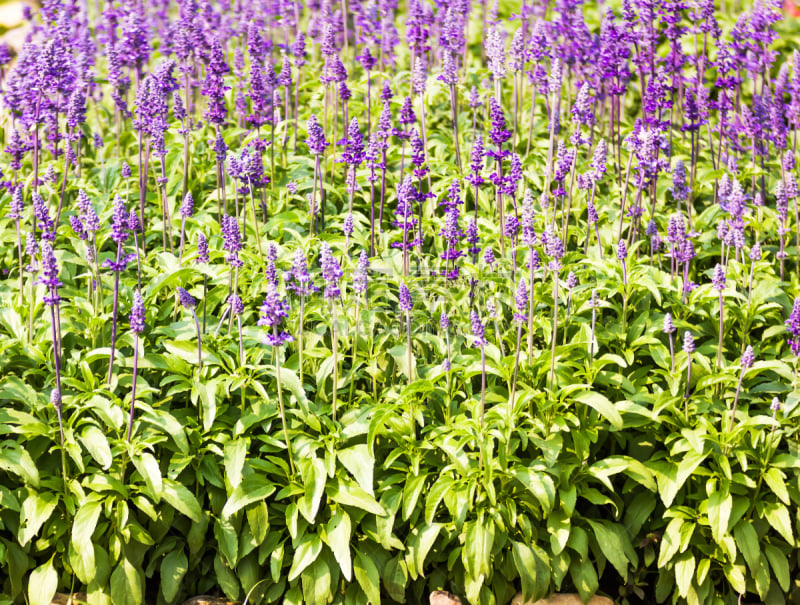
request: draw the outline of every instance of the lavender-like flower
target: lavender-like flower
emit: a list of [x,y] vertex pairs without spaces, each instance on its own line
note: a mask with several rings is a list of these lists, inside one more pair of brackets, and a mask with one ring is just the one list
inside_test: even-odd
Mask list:
[[239,258],[238,254],[242,248],[240,228],[236,217],[228,215],[222,215],[222,222],[223,247],[229,253],[225,260],[233,267],[240,267],[244,264]]
[[685,353],[690,354],[695,352],[695,346],[694,339],[690,331],[686,331],[684,334],[682,349]]
[[306,143],[313,154],[319,156],[323,154],[328,144],[322,127],[315,114],[309,118],[307,127],[308,137]]
[[527,309],[529,301],[527,288],[524,280],[521,278],[519,284],[515,298],[516,310],[514,317],[515,321],[521,324],[527,322]]
[[263,342],[270,346],[282,346],[284,343],[294,341],[291,335],[280,329],[281,325],[286,317],[288,317],[288,304],[281,297],[274,283],[268,283],[266,296],[260,308],[260,317],[256,325],[267,327],[268,329]]
[[368,282],[369,259],[366,251],[362,250],[355,270],[353,274],[353,291],[360,296],[366,294]]
[[333,255],[330,247],[327,242],[323,242],[321,247],[320,262],[322,270],[322,274],[325,281],[324,297],[329,300],[340,298],[340,293],[339,281],[343,274],[343,272]]
[[192,310],[196,307],[196,302],[194,298],[190,295],[188,291],[181,287],[178,287],[177,290],[178,295],[180,304],[187,310]]
[[794,300],[792,311],[785,323],[786,327],[790,334],[789,341],[790,350],[795,357],[800,357],[800,296]]
[[405,282],[401,282],[399,289],[399,304],[400,310],[404,313],[409,313],[413,307],[413,303],[411,295],[409,290]]
[[198,255],[195,262],[199,264],[209,264],[209,249],[207,239],[203,233],[199,233],[198,236],[197,246],[198,250]]

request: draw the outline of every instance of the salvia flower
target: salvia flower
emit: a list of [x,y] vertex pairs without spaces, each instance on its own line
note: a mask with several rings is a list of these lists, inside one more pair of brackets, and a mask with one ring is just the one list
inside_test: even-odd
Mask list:
[[529,299],[526,283],[521,278],[519,284],[515,298],[515,303],[516,309],[514,316],[515,321],[521,324],[527,322],[527,311]]
[[257,322],[257,325],[267,327],[267,333],[264,338],[263,343],[272,346],[282,346],[285,342],[289,342],[293,341],[293,337],[284,331],[279,330],[283,321],[288,315],[288,304],[281,297],[274,283],[267,284],[267,292],[264,300],[260,308],[260,317]]
[[329,300],[339,298],[340,293],[339,281],[343,274],[339,264],[334,257],[328,242],[323,242],[321,247],[320,262],[322,270],[322,274],[325,281],[324,297]]
[[723,266],[719,263],[715,266],[712,278],[712,284],[715,289],[720,292],[725,289],[726,283],[726,279],[725,270]]
[[409,290],[407,286],[404,282],[401,282],[399,289],[399,306],[401,311],[405,313],[410,312],[413,306],[412,298]]
[[473,337],[474,346],[478,347],[482,347],[488,344],[488,342],[485,338],[485,328],[476,310],[472,310],[470,318],[471,318],[471,329]]
[[800,356],[800,296],[794,300],[792,311],[785,323],[786,327],[790,334],[789,342],[791,351],[795,356]]
[[226,261],[233,267],[241,267],[243,264],[238,255],[242,248],[240,228],[236,217],[228,215],[222,215],[222,232],[224,244],[224,249],[229,252]]
[[197,245],[198,249],[198,255],[195,263],[201,264],[205,264],[209,263],[209,252],[208,243],[206,238],[204,234],[200,233],[198,235],[198,241]]
[[286,281],[286,287],[293,291],[299,296],[308,296],[319,289],[314,285],[311,277],[309,273],[305,254],[302,249],[298,248],[295,252],[292,268]]
[[112,229],[111,238],[118,244],[124,244],[128,237],[128,214],[121,197],[118,193],[114,199],[112,219]]
[[686,331],[684,334],[682,349],[685,353],[690,354],[695,351],[695,346],[694,339],[690,331]]
[[22,212],[24,209],[24,204],[22,194],[22,187],[18,186],[13,192],[11,201],[9,205],[9,209],[7,216],[9,219],[18,220],[22,218]]
[[194,212],[194,200],[191,192],[187,192],[181,205],[180,209],[180,213],[184,218],[188,218],[193,216]]
[[139,334],[144,331],[145,325],[145,309],[143,300],[140,292],[137,288],[134,292],[130,316],[130,325],[131,329],[134,333]]
[[362,250],[360,254],[358,262],[353,274],[353,291],[357,294],[362,295],[366,293],[368,281],[369,259],[366,251]]
[[741,365],[744,370],[749,369],[753,364],[755,360],[754,352],[752,346],[748,345],[742,355],[741,360]]
[[313,115],[309,118],[307,127],[308,137],[305,141],[314,155],[320,155],[324,154],[325,149],[328,145],[322,126],[315,115]]
[[185,309],[190,310],[195,308],[196,302],[194,298],[188,293],[188,291],[181,287],[177,287],[177,291],[180,303]]
[[673,334],[676,330],[671,313],[666,313],[664,317],[663,324],[663,332],[667,334]]

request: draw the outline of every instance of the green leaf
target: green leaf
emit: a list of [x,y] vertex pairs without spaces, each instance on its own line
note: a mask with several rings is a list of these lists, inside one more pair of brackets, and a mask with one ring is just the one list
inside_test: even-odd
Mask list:
[[423,576],[425,560],[430,550],[433,546],[443,524],[435,523],[433,524],[416,524],[407,538],[406,543],[406,554],[405,559],[407,568],[412,579],[416,580],[418,576]]
[[369,494],[354,483],[347,482],[340,477],[329,494],[332,500],[346,506],[351,506],[356,507],[376,515],[382,516],[386,514],[382,506]]
[[416,372],[416,358],[413,353],[413,349],[410,358],[411,367],[409,369],[409,355],[407,354],[408,348],[406,344],[397,345],[389,349],[388,351],[403,374],[412,381]]
[[599,585],[597,573],[593,564],[590,559],[573,560],[569,569],[573,581],[584,603],[588,602],[591,597],[596,593]]
[[622,525],[608,521],[594,521],[587,519],[593,530],[600,550],[621,576],[623,581],[627,581],[629,562],[635,567],[638,561],[627,532]]
[[707,499],[707,512],[713,538],[718,544],[722,542],[723,537],[728,534],[728,526],[730,519],[733,501],[727,489],[716,491]]
[[[160,428],[164,433],[172,438],[180,451],[184,454],[189,455],[189,446],[187,438],[182,425],[174,416],[162,410],[158,410],[148,409],[146,413],[141,417],[142,421],[152,424]],[[138,407],[145,408],[141,402],[137,402]]]
[[387,562],[382,571],[382,576],[383,584],[389,594],[390,598],[396,602],[402,603],[407,601],[406,592],[406,588],[408,581],[407,569],[400,553]]
[[145,481],[151,497],[157,505],[160,501],[163,485],[160,469],[158,463],[153,455],[148,452],[145,452],[133,458],[133,463],[136,469]]
[[239,539],[237,529],[227,517],[221,517],[215,520],[213,528],[214,536],[218,545],[219,552],[223,555],[225,565],[232,569],[239,563]]
[[[192,391],[192,401],[196,402],[199,397],[202,410],[203,431],[208,432],[213,426],[217,411],[216,394],[218,381],[213,379],[207,382],[198,382],[194,384]],[[191,359],[186,361],[196,361],[196,348],[195,348]]]
[[794,546],[794,541],[790,515],[787,508],[783,505],[778,503],[765,503],[763,506],[764,512],[764,516],[772,527],[781,534],[790,546]]
[[417,502],[421,493],[425,486],[428,475],[426,472],[418,475],[412,475],[407,477],[403,491],[402,508],[402,518],[404,521],[408,520],[415,510]]
[[165,601],[170,602],[176,598],[180,590],[182,581],[188,570],[188,560],[182,548],[169,552],[164,558],[161,563],[160,569],[161,589]]
[[73,547],[81,559],[83,575],[88,579],[93,579],[96,571],[95,566],[94,547],[92,537],[97,525],[102,508],[102,503],[98,501],[88,500],[81,505],[74,518],[71,535]]
[[685,552],[679,556],[675,563],[675,578],[679,593],[681,597],[686,598],[688,594],[694,576],[696,565],[696,561],[693,555],[689,552]]
[[303,481],[304,493],[303,497],[298,501],[298,509],[308,522],[313,524],[320,507],[327,479],[327,473],[324,462],[315,456],[301,459],[298,464]]
[[111,599],[114,605],[141,605],[143,602],[143,589],[144,579],[141,570],[137,569],[127,558],[123,558],[115,569],[111,576],[110,583],[110,593]]
[[112,453],[107,439],[101,430],[96,425],[88,425],[81,434],[80,440],[95,461],[106,471],[112,465]]
[[51,492],[36,493],[31,491],[26,499],[22,502],[22,510],[19,539],[20,545],[24,546],[38,533],[42,526],[51,516],[58,502],[58,496]]
[[481,577],[488,578],[491,572],[491,555],[495,533],[493,520],[481,514],[479,519],[465,523],[465,541],[462,551],[462,559],[466,573],[476,579]]
[[281,384],[289,390],[299,403],[304,406],[307,405],[307,399],[304,388],[300,381],[298,375],[293,370],[283,367],[281,370]]
[[320,557],[313,562],[301,575],[301,579],[303,591],[303,600],[305,605],[326,605],[331,594],[331,587],[332,581],[330,568],[324,558]]
[[443,474],[436,480],[428,492],[425,504],[425,520],[428,525],[432,524],[437,508],[445,494],[451,488],[455,482],[453,478],[447,474]]
[[547,474],[543,472],[534,470],[517,464],[513,469],[511,474],[525,487],[529,490],[538,501],[545,513],[552,511],[554,505],[556,492],[554,483],[551,477]]
[[294,580],[310,565],[317,559],[322,550],[322,542],[317,534],[311,533],[307,533],[301,538],[295,550],[290,570],[287,579],[290,583]]
[[614,487],[607,478],[613,475],[622,472],[649,490],[655,492],[657,488],[653,473],[640,461],[628,456],[610,456],[596,462],[588,469],[590,474],[600,479],[613,493]]
[[344,577],[348,582],[352,580],[352,562],[350,550],[350,542],[352,530],[350,518],[346,511],[339,509],[326,525],[327,543],[331,549]]
[[28,452],[12,440],[11,442],[6,442],[0,452],[0,469],[2,469],[20,476],[23,480],[35,487],[39,487],[39,474],[36,465]]
[[662,536],[660,549],[657,564],[658,568],[664,568],[672,559],[679,549],[681,544],[681,529],[684,523],[683,519],[676,517],[671,520],[667,526]]
[[623,429],[623,421],[621,416],[612,402],[599,392],[595,391],[587,391],[574,396],[575,401],[582,403],[594,409],[610,423],[617,430]]
[[538,592],[537,579],[537,565],[534,550],[529,546],[520,542],[513,541],[512,546],[512,550],[515,566],[520,576],[523,598],[523,603],[535,602],[542,595]]
[[248,447],[247,439],[233,439],[224,445],[224,464],[226,477],[233,488],[235,489],[240,485],[242,478],[242,470],[244,465]]
[[214,577],[228,599],[237,600],[240,592],[240,583],[236,574],[230,567],[222,555],[219,552],[214,559]]
[[763,476],[765,481],[773,492],[784,504],[789,505],[791,504],[788,490],[785,483],[785,479],[783,473],[776,468],[773,467],[768,469]]
[[58,576],[53,563],[53,557],[48,562],[38,567],[31,572],[28,585],[28,597],[31,605],[50,605],[56,593],[58,585]]
[[349,448],[337,451],[337,456],[340,461],[356,480],[359,486],[369,494],[373,495],[373,477],[375,460],[366,444],[358,444]]
[[357,550],[354,564],[354,574],[358,583],[366,595],[371,605],[380,605],[381,601],[380,581],[380,577],[378,569],[371,557],[362,551]]
[[248,505],[266,498],[273,493],[276,489],[275,485],[267,481],[262,476],[253,474],[244,479],[233,492],[223,508],[221,515],[224,518],[229,518],[242,508]]
[[741,520],[734,528],[734,537],[738,547],[753,575],[755,575],[760,566],[761,560],[761,550],[759,544],[757,533],[752,524],[752,520]]
[[762,547],[772,569],[773,573],[781,588],[785,592],[789,592],[791,581],[790,569],[787,556],[777,547],[771,544],[766,544]]
[[182,483],[164,477],[162,497],[173,507],[197,523],[201,522],[202,516],[202,510],[200,505],[195,497]]
[[728,564],[723,567],[724,573],[731,585],[734,591],[740,594],[744,594],[747,590],[747,585],[744,565],[734,565]]

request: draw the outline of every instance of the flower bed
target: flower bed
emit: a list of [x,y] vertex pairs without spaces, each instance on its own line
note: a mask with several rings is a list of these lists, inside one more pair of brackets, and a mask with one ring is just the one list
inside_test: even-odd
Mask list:
[[622,602],[733,603],[741,599],[783,604],[797,589],[800,483],[798,356],[800,352],[800,247],[796,147],[800,115],[800,64],[777,8],[759,1],[734,20],[707,0],[602,6],[572,2],[479,5],[342,1],[331,3],[128,2],[97,5],[54,0],[28,15],[32,34],[17,54],[0,52],[5,119],[0,239],[0,603],[48,604],[56,592],[84,591],[91,604],[173,603],[206,592],[251,602],[379,604],[424,602],[431,590],[446,589],[472,604],[506,604],[519,591],[532,600],[557,591],[608,595]]

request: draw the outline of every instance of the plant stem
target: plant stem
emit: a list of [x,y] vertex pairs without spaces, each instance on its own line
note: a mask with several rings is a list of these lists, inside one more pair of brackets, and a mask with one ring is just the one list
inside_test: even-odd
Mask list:
[[[275,362],[277,386],[279,405],[279,409],[287,452],[291,471],[294,476],[295,470],[291,445],[289,437],[285,411],[282,393],[280,352],[278,349],[275,356]],[[274,327],[274,333],[277,338],[277,327]]]
[[134,416],[138,367],[138,360],[139,338],[138,333],[135,333],[134,338],[134,352],[133,371],[131,391],[131,400],[126,438],[126,442],[130,443],[132,432],[132,428]]
[[557,269],[553,273],[553,318],[552,327],[551,350],[551,361],[548,382],[551,389],[554,387],[555,370],[556,346],[557,340],[558,308],[558,287],[559,279]]

